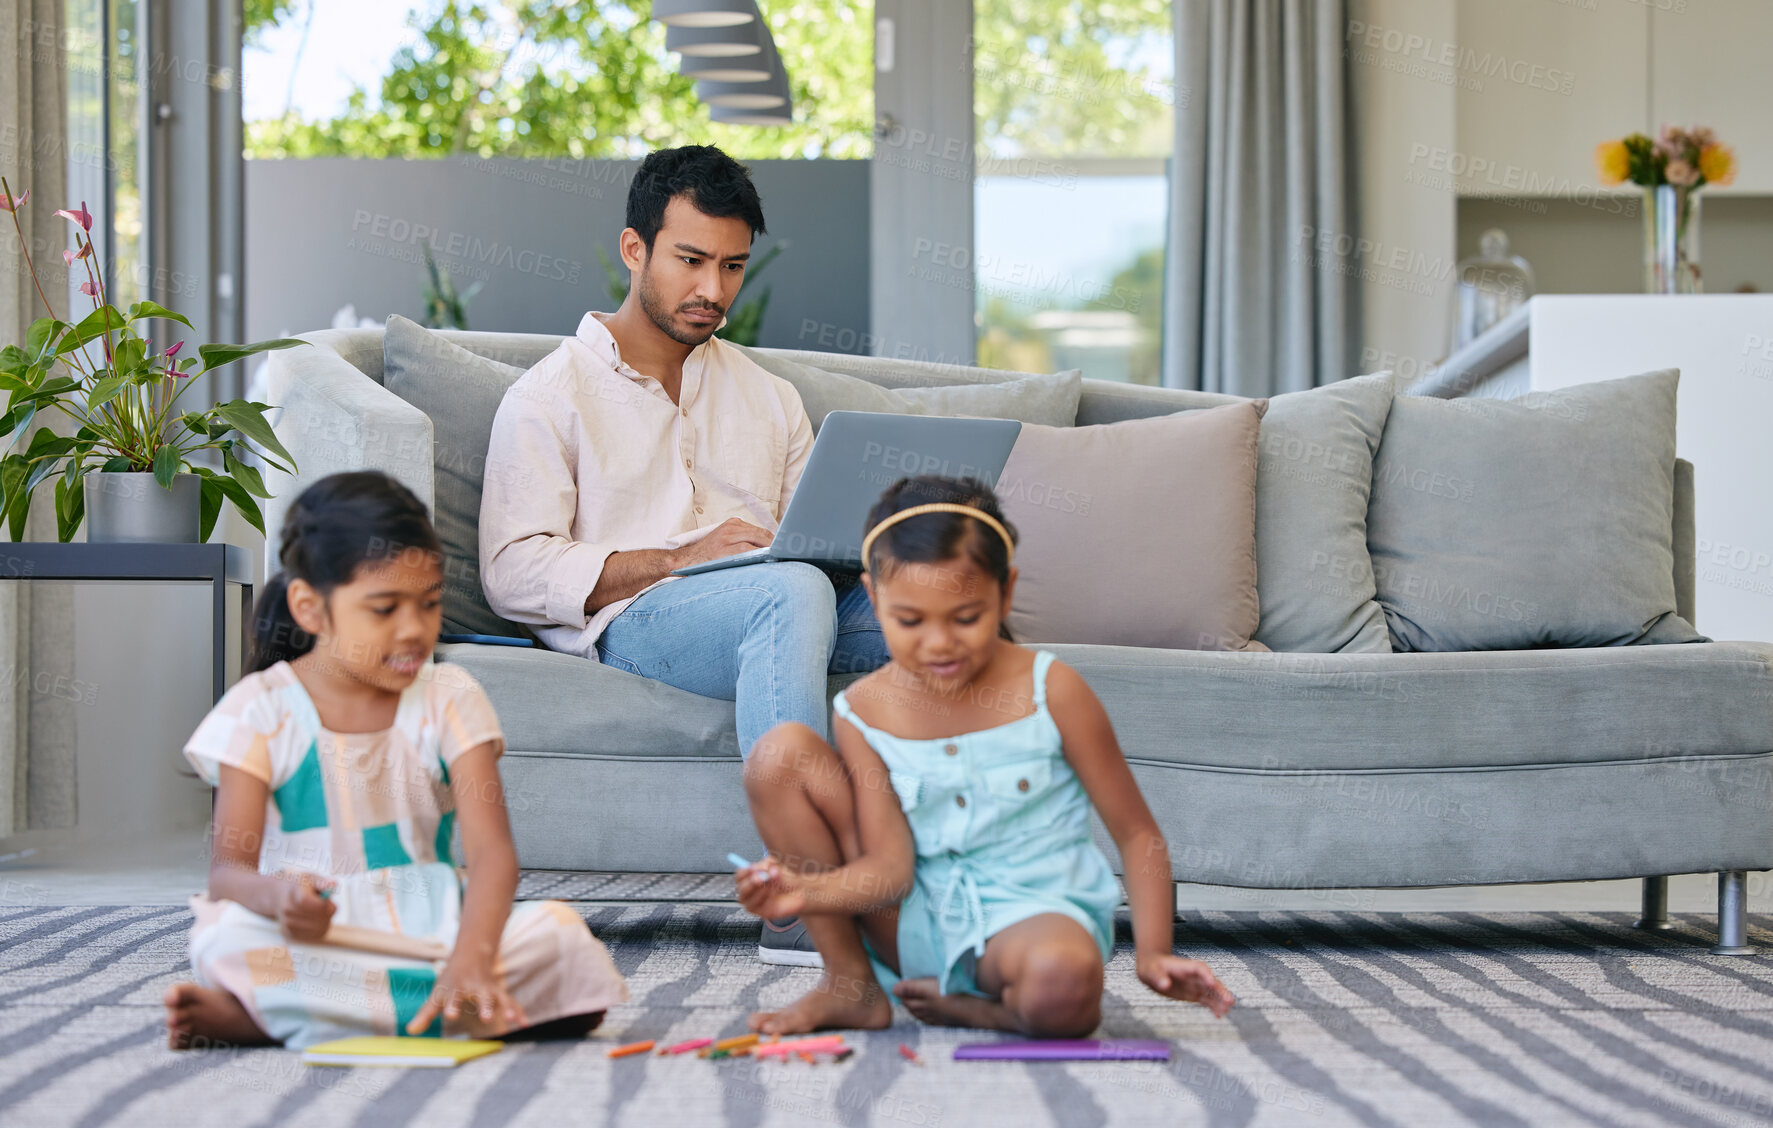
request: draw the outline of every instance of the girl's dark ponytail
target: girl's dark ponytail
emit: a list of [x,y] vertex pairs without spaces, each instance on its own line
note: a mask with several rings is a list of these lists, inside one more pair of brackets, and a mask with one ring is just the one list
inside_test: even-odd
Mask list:
[[268,578],[255,604],[251,652],[248,663],[248,672],[259,672],[281,661],[288,661],[307,653],[313,646],[313,637],[301,629],[288,608],[287,599],[288,578],[282,570]]
[[286,514],[281,530],[280,567],[266,582],[256,602],[248,672],[257,672],[310,652],[316,640],[299,626],[288,608],[288,585],[299,578],[324,597],[353,578],[359,566],[392,558],[413,547],[440,556],[440,545],[426,508],[408,488],[381,471],[353,471],[329,475],[313,483],[299,495]]

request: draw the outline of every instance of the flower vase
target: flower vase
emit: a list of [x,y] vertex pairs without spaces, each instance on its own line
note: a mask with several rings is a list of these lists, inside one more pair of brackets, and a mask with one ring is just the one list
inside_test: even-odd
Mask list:
[[1686,187],[1660,184],[1646,193],[1645,205],[1644,290],[1654,294],[1696,294],[1702,292],[1699,265],[1700,202],[1696,191]]

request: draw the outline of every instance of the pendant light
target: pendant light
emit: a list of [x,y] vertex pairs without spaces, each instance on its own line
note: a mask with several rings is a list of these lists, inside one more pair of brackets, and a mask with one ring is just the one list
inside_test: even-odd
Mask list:
[[651,17],[671,27],[708,28],[732,27],[755,21],[759,18],[754,0],[653,0]]

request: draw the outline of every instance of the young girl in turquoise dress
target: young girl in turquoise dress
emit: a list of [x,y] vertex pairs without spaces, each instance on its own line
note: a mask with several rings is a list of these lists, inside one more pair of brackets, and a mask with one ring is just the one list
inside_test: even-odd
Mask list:
[[1123,858],[1139,978],[1158,995],[1200,1003],[1222,1018],[1234,999],[1203,962],[1173,954],[1173,888],[1166,845],[1117,744],[1106,711],[1081,677],[1051,654],[1014,645],[1002,628],[1013,594],[1015,536],[990,489],[974,481],[920,476],[888,488],[870,515],[862,555],[865,579],[892,661],[836,696],[833,747],[802,724],[779,725],[757,743],[744,768],[752,815],[770,854],[735,875],[739,900],[766,919],[800,915],[825,964],[820,984],[788,1008],[751,1016],[753,1030],[781,1034],[831,1027],[884,1027],[892,1021],[887,989],[925,1022],[1016,1031],[1032,1036],[1079,1037],[1096,1028],[1119,891],[1108,862],[1091,838],[1089,810],[1097,810]]
[[[164,998],[171,1046],[281,1044],[295,1048],[352,1034],[505,1037],[583,1036],[628,990],[608,955],[577,914],[560,902],[512,902],[519,875],[496,762],[504,747],[497,717],[477,681],[460,667],[429,661],[440,631],[443,582],[438,541],[424,507],[409,490],[381,472],[351,472],[324,477],[299,495],[282,527],[281,572],[267,584],[256,611],[252,671],[232,687],[191,737],[184,755],[217,790],[208,894],[194,897],[190,953],[196,982],[171,986]],[[459,823],[466,877],[452,865],[452,839]],[[409,951],[412,941],[429,941],[441,959]]]

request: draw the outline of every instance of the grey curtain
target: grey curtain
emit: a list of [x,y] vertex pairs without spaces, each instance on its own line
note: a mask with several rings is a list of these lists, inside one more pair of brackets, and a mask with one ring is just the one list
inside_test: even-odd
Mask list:
[[[72,826],[75,820],[75,719],[70,702],[34,690],[41,674],[72,674],[72,592],[67,584],[34,585],[0,580],[0,837],[36,829]],[[67,225],[52,213],[67,205],[67,74],[61,47],[66,40],[63,0],[0,0],[0,168],[16,195],[30,190],[29,203],[17,215],[45,293],[65,319],[68,311],[66,271],[60,252],[67,244]],[[0,214],[0,343],[21,343],[28,325],[45,312],[19,250],[11,216]],[[55,540],[54,513],[45,490],[39,497],[25,532],[30,540]]]
[[1304,389],[1353,375],[1355,277],[1351,274],[1350,137],[1343,52],[1346,0],[1174,0],[1176,109],[1166,281],[1162,379],[1168,385],[1255,397]]

